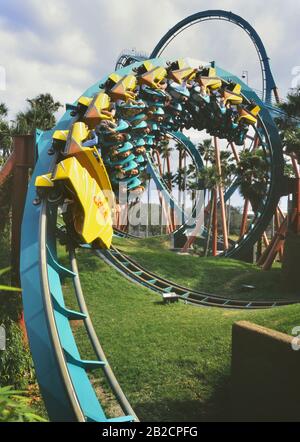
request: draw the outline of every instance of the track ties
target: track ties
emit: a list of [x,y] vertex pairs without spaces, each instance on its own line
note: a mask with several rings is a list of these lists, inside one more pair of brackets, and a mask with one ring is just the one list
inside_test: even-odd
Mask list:
[[189,290],[185,287],[173,282],[167,280],[142,267],[142,266],[131,258],[125,255],[116,248],[112,248],[111,250],[104,252],[100,250],[100,254],[106,256],[111,264],[118,268],[120,272],[144,286],[160,294],[174,292],[183,300],[187,303],[199,306],[239,309],[256,309],[271,308],[290,304],[294,304],[298,302],[297,300],[266,301],[246,300],[237,300],[203,292],[198,292],[194,290]]

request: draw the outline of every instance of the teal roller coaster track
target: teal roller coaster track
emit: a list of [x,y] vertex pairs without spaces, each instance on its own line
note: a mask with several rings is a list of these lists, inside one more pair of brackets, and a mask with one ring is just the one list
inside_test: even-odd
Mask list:
[[[23,296],[24,313],[30,346],[35,366],[37,377],[51,421],[70,421],[125,422],[138,420],[115,377],[98,340],[92,324],[81,287],[76,259],[75,250],[71,247],[69,253],[70,264],[68,269],[59,263],[56,247],[56,230],[57,208],[45,199],[39,205],[33,204],[36,198],[35,178],[43,173],[50,170],[55,159],[49,154],[54,130],[68,130],[76,119],[68,109],[63,117],[52,131],[40,133],[36,141],[37,161],[28,191],[22,227],[21,262],[21,277]],[[264,101],[260,100],[254,91],[232,74],[218,67],[217,75],[225,81],[230,79],[241,84],[245,100],[253,100],[261,106],[257,135],[268,154],[270,165],[269,180],[270,184],[262,209],[243,238],[225,252],[225,256],[242,258],[262,234],[271,219],[280,197],[283,162],[281,143],[275,124],[267,106],[276,87],[271,71],[266,51],[256,31],[244,20],[231,12],[219,11],[206,11],[187,18],[176,25],[163,37],[153,51],[150,58],[155,65],[163,65],[164,61],[160,57],[165,47],[187,27],[197,22],[210,19],[225,20],[236,24],[244,29],[252,40],[257,50],[262,69]],[[104,253],[109,261],[133,279],[139,278],[139,282],[145,284],[145,280],[156,291],[172,290],[178,293],[187,301],[200,305],[216,305],[220,307],[251,308],[274,307],[274,303],[245,302],[235,303],[231,300],[220,298],[210,294],[188,292],[185,288],[150,273],[127,257],[121,256],[117,249]],[[117,418],[107,417],[88,375],[89,370],[102,369],[123,411],[123,415]],[[75,337],[69,321],[73,318],[83,322],[95,353],[95,360],[81,360]],[[179,230],[186,232],[186,216],[176,204],[151,161],[148,157],[148,168],[159,190],[163,192],[170,205],[182,215],[183,223]],[[65,277],[72,280],[79,307],[78,312],[66,308],[62,287]],[[201,157],[191,142],[179,132],[172,134],[184,144],[199,169],[203,164]],[[122,76],[130,73],[141,64],[142,60],[137,61],[132,58],[133,64],[118,69],[117,73]],[[99,84],[105,83],[106,77],[87,90],[84,95],[92,98],[99,90]],[[233,183],[227,197],[236,189]],[[283,304],[279,301],[275,306]],[[125,57],[124,65],[128,62]]]

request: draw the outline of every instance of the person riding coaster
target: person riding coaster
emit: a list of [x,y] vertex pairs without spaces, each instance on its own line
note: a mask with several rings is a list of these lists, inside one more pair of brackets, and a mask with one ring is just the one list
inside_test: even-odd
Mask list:
[[229,82],[229,84],[224,85],[220,90],[220,95],[223,101],[225,106],[236,105],[242,104],[243,100],[243,98],[241,95],[241,86],[239,83]]
[[[165,119],[166,117],[164,110],[161,108],[157,108],[157,109],[153,111],[149,117],[148,121],[148,125],[152,128],[152,132],[154,130],[158,130],[156,126],[160,126]],[[155,129],[153,129],[153,125],[155,125]]]
[[140,89],[140,94],[141,98],[147,102],[148,106],[164,106],[167,99],[168,99],[169,95],[165,91],[158,89],[153,89],[150,87],[146,85],[142,85]]
[[77,112],[80,118],[84,122],[88,125],[90,129],[94,129],[101,121],[107,120],[113,122],[115,117],[115,110],[113,109],[113,105],[108,95],[102,91],[91,98],[84,96],[80,97],[77,104]]
[[187,101],[190,96],[190,94],[189,90],[186,86],[185,84],[179,84],[174,81],[169,81],[167,91],[171,96],[173,99],[181,103]]
[[114,123],[113,125],[103,121],[97,126],[96,130],[99,137],[100,142],[105,143],[109,145],[109,143],[114,144],[124,142],[130,139],[131,135],[127,131],[130,127],[129,123],[124,120],[119,120],[118,123]]
[[202,100],[206,104],[210,104],[210,97],[212,92],[217,90],[221,88],[222,84],[222,80],[216,76],[216,70],[212,66],[208,68],[204,68],[198,71],[195,77],[193,86],[191,89],[192,99],[199,104]]
[[146,121],[147,119],[147,114],[146,114],[142,112],[130,118],[128,118],[128,122],[132,128],[138,125],[143,121]]
[[117,117],[119,117],[123,119],[128,120],[136,115],[137,115],[145,110],[146,106],[146,105],[143,100],[133,100],[131,99],[126,102],[124,101],[119,101],[116,105],[116,113]]
[[146,153],[146,142],[143,138],[139,138],[135,143],[134,141],[134,153],[137,154],[137,155]]
[[119,152],[115,150],[116,151],[112,151],[109,157],[110,158],[105,159],[105,163],[116,168],[116,169],[120,169],[119,165],[123,165],[124,161],[128,161],[128,159],[133,159],[132,156],[134,154],[132,150],[127,150],[120,153]]
[[199,86],[203,86],[206,90],[209,89],[210,91],[219,89],[222,85],[222,82],[221,78],[217,77],[216,73],[216,69],[213,67],[206,67],[198,71],[195,77],[195,82],[199,84]]
[[[138,170],[137,165],[136,163],[135,167],[129,170],[125,170],[126,168],[121,169],[117,171],[113,172],[112,177],[112,182],[118,182],[127,180],[128,182],[128,179],[139,174],[139,168]],[[129,166],[127,167],[131,167],[133,166]]]
[[150,128],[145,120],[143,120],[143,121],[136,125],[137,126],[132,126],[132,136],[137,138],[138,137],[145,135],[150,133],[151,129]]
[[132,177],[131,177],[125,181],[114,183],[114,189],[118,188],[118,190],[122,193],[130,192],[130,194],[135,195],[139,195],[139,194],[144,192],[145,188],[142,181],[137,177],[136,176]]
[[114,133],[119,132],[123,132],[127,129],[129,128],[129,123],[126,121],[122,119],[120,119],[116,124],[114,128],[110,128],[105,125],[104,122],[100,123],[99,128],[100,131],[103,127],[104,128],[103,132],[105,133],[103,134],[108,134],[112,132]]
[[163,67],[157,67],[147,60],[138,68],[137,67],[138,82],[141,86],[146,85],[153,89],[158,89],[165,90],[167,86],[166,78],[167,76],[167,70]]
[[113,179],[121,179],[130,176],[135,176],[139,174],[138,163],[135,159],[131,159],[122,165],[114,167],[113,169],[115,169],[112,174]]
[[219,90],[211,93],[210,107],[215,114],[216,121],[215,128],[215,132],[222,131],[222,127],[223,128],[229,125],[225,122],[224,126],[224,120],[228,120],[228,114],[232,114],[231,110],[233,107],[235,108],[243,102],[243,97],[240,95],[241,91],[241,87],[239,84],[231,83],[229,85],[225,85]]
[[247,105],[242,105],[238,107],[237,128],[233,132],[232,136],[234,142],[238,145],[243,145],[250,125],[253,126],[257,123],[257,116],[260,110],[259,106],[255,104]]
[[123,77],[115,73],[114,73],[109,76],[107,80],[104,84],[105,91],[110,97],[114,101],[120,100],[122,101],[135,100],[137,95],[137,90],[136,92],[137,84],[137,79],[135,75],[130,74]]
[[[71,222],[66,221],[67,228],[74,240],[103,247],[110,247],[112,234],[112,224],[111,215],[113,208],[113,202],[109,202],[107,192],[111,193],[112,189],[106,168],[97,149],[98,136],[94,130],[90,131],[87,125],[83,122],[75,122],[70,130],[56,130],[52,136],[54,150],[60,149],[60,153],[57,157],[57,161],[51,168],[49,173],[36,177],[35,184],[39,198],[47,197],[49,203],[57,205],[64,204],[67,217]],[[90,194],[97,196],[97,205],[91,202]],[[99,212],[100,203],[103,210]],[[85,185],[81,186],[83,181]]]
[[187,65],[186,61],[184,59],[180,59],[174,62],[167,62],[168,68],[167,66],[168,79],[174,81],[179,84],[186,83],[187,87],[190,82],[194,79],[199,69],[195,68],[191,68],[191,67]]

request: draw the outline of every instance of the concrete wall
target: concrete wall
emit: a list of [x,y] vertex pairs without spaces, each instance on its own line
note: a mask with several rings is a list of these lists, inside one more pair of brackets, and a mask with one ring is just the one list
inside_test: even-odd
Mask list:
[[246,321],[241,321],[233,324],[232,335],[232,420],[255,421],[300,421],[300,350],[294,351],[291,345],[293,337]]

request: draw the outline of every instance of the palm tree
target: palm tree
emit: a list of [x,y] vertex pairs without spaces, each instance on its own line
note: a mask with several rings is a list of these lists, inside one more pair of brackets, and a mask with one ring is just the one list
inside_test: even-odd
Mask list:
[[[213,218],[216,217],[216,213],[214,213],[216,210],[217,187],[223,179],[219,174],[217,168],[215,164],[208,166],[204,167],[199,173],[199,177],[203,182],[204,187],[210,192],[209,217],[206,237],[206,241],[204,249],[204,256],[208,255],[210,241],[212,229],[213,222]],[[216,232],[214,231],[213,239],[216,240]]]
[[1,102],[3,103],[0,103],[0,117],[1,121],[2,119],[7,117],[8,113],[8,108],[5,103]]
[[179,142],[177,142],[175,146],[177,151],[178,151],[178,168],[175,181],[178,187],[178,198],[179,206],[181,206],[181,195],[183,180],[183,169],[182,164],[183,156],[183,152],[185,152],[184,146]]
[[212,139],[210,138],[206,139],[203,140],[203,141],[199,143],[197,147],[199,152],[203,158],[207,166],[208,161],[213,157],[214,153],[214,147],[212,143]]
[[6,158],[7,159],[11,152],[12,145],[11,130],[9,124],[7,120],[8,112],[8,108],[4,102],[0,103],[0,160],[1,164],[5,162]]
[[[164,173],[163,178],[167,183],[170,193],[172,192],[173,186],[174,176],[171,171],[171,166],[170,155],[173,150],[174,149],[170,147],[169,140],[165,140],[167,141],[162,141],[160,144],[160,148],[162,153],[162,157],[164,160],[164,166],[167,165],[167,171],[166,173],[163,167],[163,169]],[[171,209],[171,223],[175,228],[175,216],[174,211],[175,210]]]
[[185,200],[182,205],[181,201],[182,199],[182,192],[184,192],[186,187],[186,180],[187,176],[186,174],[187,170],[186,165],[187,156],[187,152],[184,146],[180,142],[176,142],[176,150],[177,150],[179,154],[178,163],[178,167],[176,175],[175,182],[177,184],[178,188],[178,202],[180,207],[181,207],[181,205],[184,212],[184,210]]
[[235,167],[231,153],[224,150],[220,151],[220,170],[219,170],[216,159],[216,149],[211,139],[207,139],[198,145],[198,149],[202,156],[205,162],[205,166],[196,175],[202,182],[202,186],[208,191],[209,211],[208,223],[205,248],[204,249],[204,253],[207,257],[209,248],[212,227],[214,226],[213,235],[214,245],[213,249],[216,248],[217,226],[217,188],[221,186],[227,186],[231,181],[232,174],[235,172]]
[[170,192],[172,189],[172,183],[171,179],[170,179],[172,175],[171,172],[171,168],[170,155],[173,150],[174,149],[169,146],[169,141],[164,141],[161,143],[161,147],[162,157],[166,162],[167,166],[167,173],[169,178],[168,181],[168,185]]
[[[299,181],[295,181],[293,196],[293,222],[289,223],[288,229],[285,241],[282,267],[284,286],[285,290],[298,291],[298,280],[300,253],[300,213],[299,200],[298,196],[300,191],[299,186]],[[286,103],[280,104],[280,108],[284,111],[286,116],[278,121],[284,146],[284,152],[292,157],[292,161],[295,175],[299,173],[300,155],[300,131],[299,127],[300,109],[300,87],[288,94]]]
[[146,180],[147,184],[147,216],[146,233],[146,237],[150,236],[149,235],[149,226],[151,222],[151,174],[147,174]]
[[34,98],[26,100],[29,105],[28,109],[22,113],[22,111],[17,114],[14,126],[14,133],[23,134],[33,134],[36,128],[43,130],[49,130],[55,125],[56,121],[55,114],[62,106],[60,102],[54,100],[51,94],[47,93],[45,94],[41,94]]
[[240,185],[239,189],[242,196],[247,200],[247,199],[251,202],[252,208],[255,213],[257,212],[265,195],[266,195],[268,179],[268,173],[269,167],[262,149],[257,149],[254,151],[250,151],[249,149],[245,149],[240,155],[240,160],[235,171]]

